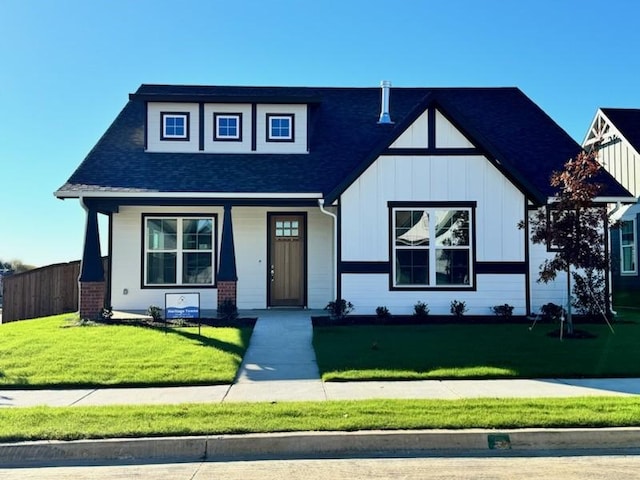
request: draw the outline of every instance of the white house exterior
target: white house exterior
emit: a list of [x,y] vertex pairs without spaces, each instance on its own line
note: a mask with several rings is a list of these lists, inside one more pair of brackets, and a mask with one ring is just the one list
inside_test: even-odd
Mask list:
[[[56,193],[57,198],[79,198],[88,215],[81,279],[81,316],[92,316],[106,303],[117,310],[143,311],[150,305],[163,305],[167,293],[199,293],[201,310],[210,312],[229,299],[241,309],[288,308],[324,308],[331,299],[343,298],[353,303],[358,314],[374,314],[377,306],[385,306],[394,314],[410,313],[418,300],[428,304],[432,314],[448,314],[451,300],[465,301],[469,315],[489,315],[494,305],[512,304],[516,315],[530,314],[549,301],[561,303],[565,282],[543,285],[536,283],[538,267],[549,252],[529,242],[528,215],[555,194],[548,184],[549,175],[581,148],[518,89],[404,88],[400,89],[283,87],[203,87],[143,85],[67,182]],[[97,214],[109,216],[109,266],[106,278],[100,263]],[[609,200],[630,195],[609,175],[603,174]]]

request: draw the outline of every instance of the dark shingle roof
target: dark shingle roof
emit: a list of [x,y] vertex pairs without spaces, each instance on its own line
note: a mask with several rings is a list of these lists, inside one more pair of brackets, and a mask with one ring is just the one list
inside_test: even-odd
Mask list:
[[600,109],[630,143],[637,152],[640,152],[640,109],[603,108]]
[[[390,112],[394,125],[379,125],[380,88],[250,87],[229,87],[142,85],[129,101],[113,123],[65,184],[58,191],[66,196],[79,196],[87,192],[127,192],[320,193],[332,200],[431,104],[437,106],[473,141],[533,200],[540,202],[554,193],[548,183],[551,171],[561,169],[564,162],[580,150],[580,146],[538,107],[517,88],[391,88]],[[259,154],[153,153],[144,151],[145,102],[152,100],[308,103],[310,108],[309,154]],[[627,192],[605,172],[608,196],[629,196]]]

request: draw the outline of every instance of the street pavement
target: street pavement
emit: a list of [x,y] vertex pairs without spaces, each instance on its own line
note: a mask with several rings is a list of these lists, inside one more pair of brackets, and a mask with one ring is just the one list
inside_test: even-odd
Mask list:
[[[118,405],[136,404],[312,401],[386,399],[533,398],[538,397],[631,396],[640,395],[640,378],[610,379],[443,380],[380,382],[325,382],[321,380],[312,344],[313,331],[310,317],[321,312],[291,310],[260,311],[249,346],[235,382],[231,385],[149,388],[110,388],[59,390],[0,390],[0,407]],[[251,454],[274,458],[293,452],[302,457],[324,451],[323,444],[331,447],[325,453],[329,455],[350,451],[360,455],[373,451],[384,451],[398,446],[401,438],[413,447],[407,450],[456,449],[465,446],[486,451],[492,443],[491,436],[496,432],[475,430],[451,432],[364,432],[356,437],[351,433],[335,433],[331,436],[318,434],[302,437],[296,434],[268,435],[263,445],[257,436],[230,436],[64,442],[34,442],[19,444],[0,444],[0,465],[36,462],[74,461],[90,459],[155,458],[182,453],[180,458],[225,458]],[[588,429],[534,432],[530,430],[506,432],[508,448],[632,448],[638,448],[640,444],[640,429]]]

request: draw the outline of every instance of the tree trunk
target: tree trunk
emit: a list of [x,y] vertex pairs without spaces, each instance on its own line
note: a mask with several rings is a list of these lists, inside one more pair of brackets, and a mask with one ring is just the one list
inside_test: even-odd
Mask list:
[[572,317],[571,292],[571,281],[570,266],[568,263],[567,268],[567,308],[566,329],[566,333],[571,336],[574,332]]

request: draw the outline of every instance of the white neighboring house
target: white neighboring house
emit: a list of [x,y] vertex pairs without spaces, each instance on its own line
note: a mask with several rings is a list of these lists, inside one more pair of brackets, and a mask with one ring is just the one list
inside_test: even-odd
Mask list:
[[[517,316],[535,312],[544,303],[561,300],[565,282],[543,285],[536,283],[539,264],[548,254],[544,247],[531,245],[527,231],[518,229],[518,222],[528,222],[530,211],[546,204],[554,194],[548,177],[582,148],[518,88],[392,88],[384,81],[381,88],[247,87],[142,85],[66,183],[54,194],[61,199],[77,198],[88,213],[81,276],[81,316],[97,315],[104,300],[116,310],[143,311],[150,305],[163,305],[166,293],[198,293],[202,310],[214,310],[227,299],[242,309],[287,308],[322,308],[337,297],[353,302],[358,314],[374,314],[377,306],[387,306],[393,314],[409,314],[418,300],[428,304],[432,314],[448,314],[451,300],[465,301],[470,315],[489,315],[493,305],[511,304]],[[109,217],[109,272],[106,278],[102,269],[97,214]],[[629,199],[629,193],[605,171],[601,180],[607,185],[602,202]]]
[[[598,148],[598,159],[607,171],[637,198],[640,198],[640,109],[599,108],[590,126],[583,143],[585,149]],[[619,222],[618,226],[610,230],[613,288],[618,290],[640,294],[640,279],[638,265],[638,240],[640,236],[640,203],[618,206],[612,216],[613,222]]]

